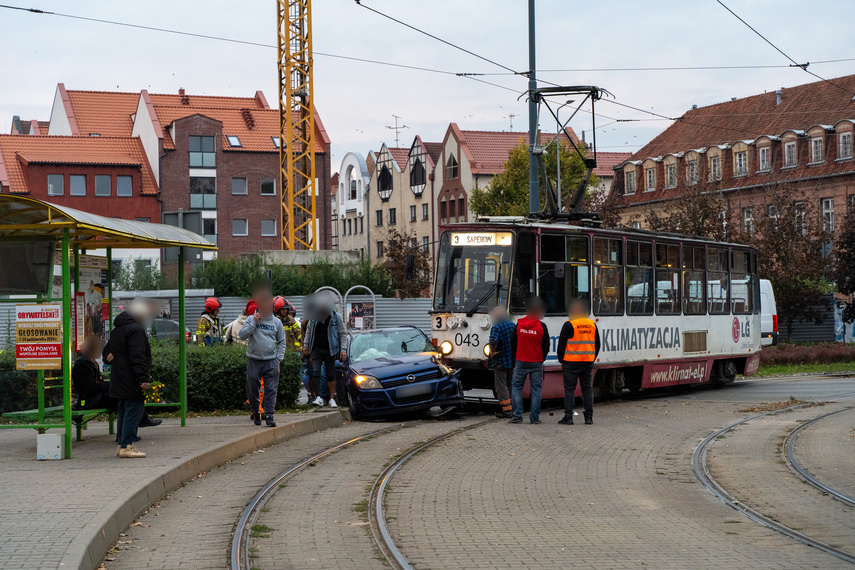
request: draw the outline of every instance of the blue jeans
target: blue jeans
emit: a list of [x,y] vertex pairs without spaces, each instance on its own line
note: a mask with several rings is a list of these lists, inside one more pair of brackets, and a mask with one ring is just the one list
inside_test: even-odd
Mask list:
[[117,439],[122,448],[134,443],[137,437],[138,427],[145,410],[144,404],[144,400],[121,399],[118,401],[117,414]]
[[522,419],[523,408],[522,391],[527,376],[528,376],[531,390],[530,409],[530,420],[532,423],[538,420],[541,408],[541,393],[543,378],[543,364],[517,361],[514,369],[512,383],[512,402],[513,418]]
[[[310,396],[310,390],[309,386],[310,378],[310,372],[305,362],[304,361],[301,371],[302,382],[307,392]],[[325,400],[329,400],[330,395],[329,391],[328,384],[321,382],[319,387],[319,391],[318,395]],[[321,374],[324,378],[326,376],[325,365],[322,368]]]

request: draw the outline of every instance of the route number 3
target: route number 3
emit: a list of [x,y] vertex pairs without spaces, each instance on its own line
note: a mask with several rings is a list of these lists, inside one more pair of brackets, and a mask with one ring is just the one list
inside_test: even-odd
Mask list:
[[478,347],[480,344],[480,342],[478,334],[468,334],[464,335],[461,333],[457,333],[454,338],[455,344],[459,346],[464,345],[474,347]]

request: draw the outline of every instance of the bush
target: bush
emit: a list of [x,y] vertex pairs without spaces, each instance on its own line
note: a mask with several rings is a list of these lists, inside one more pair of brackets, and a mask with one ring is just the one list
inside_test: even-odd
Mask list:
[[760,365],[765,366],[773,366],[803,364],[826,364],[844,362],[855,362],[855,345],[838,343],[822,343],[810,345],[802,344],[788,344],[784,343],[777,346],[764,348],[760,353]]
[[[192,411],[206,411],[242,408],[246,398],[246,351],[243,345],[219,345],[215,347],[187,345],[187,387],[188,409]],[[176,343],[153,343],[152,348],[152,380],[162,382],[165,386],[164,390],[165,400],[176,403],[179,399],[178,372],[178,348]],[[293,407],[298,398],[301,384],[300,374],[301,358],[296,352],[288,351],[280,367],[280,380],[277,399],[277,409]]]

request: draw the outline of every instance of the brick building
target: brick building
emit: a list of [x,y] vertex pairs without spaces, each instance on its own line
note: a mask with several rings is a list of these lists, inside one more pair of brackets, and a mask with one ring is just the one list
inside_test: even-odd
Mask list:
[[785,183],[795,186],[798,194],[821,214],[827,228],[833,230],[855,199],[855,162],[853,154],[853,126],[855,122],[855,74],[828,82],[820,81],[699,108],[695,107],[615,169],[616,177],[611,190],[619,196],[622,221],[643,228],[646,214],[665,211],[669,202],[694,186],[718,192],[726,199],[727,210],[722,219],[741,224],[744,230],[752,231],[757,217],[766,214],[768,192],[772,184]]
[[[182,225],[218,243],[220,255],[230,257],[266,249],[281,249],[281,215],[279,177],[279,112],[270,108],[260,90],[252,97],[196,96],[181,90],[176,94],[149,94],[145,89],[139,93],[68,91],[61,82],[57,88],[51,115],[50,134],[97,137],[137,137],[144,148],[158,185],[162,209],[160,218],[165,223]],[[331,248],[330,141],[320,119],[316,114],[316,178],[318,186],[317,212],[320,223],[319,248]]]

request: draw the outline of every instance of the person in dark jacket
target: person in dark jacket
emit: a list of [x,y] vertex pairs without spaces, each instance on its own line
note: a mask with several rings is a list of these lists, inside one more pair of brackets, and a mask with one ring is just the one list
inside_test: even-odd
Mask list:
[[558,424],[573,425],[573,412],[577,382],[581,385],[585,424],[593,424],[593,366],[600,349],[600,337],[596,323],[589,317],[590,313],[587,301],[575,298],[570,305],[569,320],[565,322],[560,333],[557,349],[558,358],[562,365],[564,386],[565,415]]
[[118,456],[124,458],[143,458],[147,455],[134,446],[137,435],[138,426],[144,412],[144,391],[150,387],[151,362],[151,350],[146,332],[152,313],[150,306],[143,299],[134,299],[126,310],[115,318],[110,340],[104,349],[105,358],[112,366],[109,396],[118,400],[117,433],[119,441]]
[[509,423],[522,423],[523,403],[521,394],[528,375],[530,386],[530,424],[540,424],[541,394],[543,378],[543,364],[549,352],[550,336],[546,325],[542,320],[545,315],[546,305],[540,297],[531,297],[527,303],[525,316],[518,320],[512,340],[516,362],[512,379],[512,417]]

